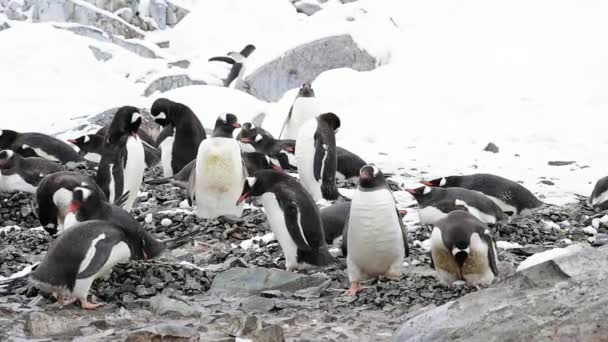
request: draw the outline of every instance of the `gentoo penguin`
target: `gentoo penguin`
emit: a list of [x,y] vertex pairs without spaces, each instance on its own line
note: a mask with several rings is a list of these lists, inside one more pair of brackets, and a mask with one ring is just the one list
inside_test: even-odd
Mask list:
[[64,170],[61,165],[43,158],[35,157],[31,157],[25,158],[11,150],[2,150],[0,153],[0,191],[9,192],[25,192],[33,194],[42,179],[47,175]]
[[[141,139],[142,143],[150,145],[152,147],[157,148],[156,141],[148,134],[141,124],[140,127],[137,132],[138,137]],[[111,125],[106,125],[97,130],[99,131],[94,133],[96,134],[105,137],[110,126]],[[143,121],[142,119],[142,123],[143,125]]]
[[506,218],[506,216],[498,205],[481,193],[476,191],[460,188],[447,188],[423,186],[415,189],[406,189],[417,201],[419,205],[418,210],[420,218],[420,222],[424,224],[435,224],[450,212],[458,209],[457,206],[461,206],[466,207],[471,214],[488,224],[494,224]]
[[247,175],[238,142],[232,136],[234,129],[241,127],[235,114],[221,114],[216,121],[214,129],[213,137],[203,140],[199,147],[195,165],[191,173],[189,184],[189,191],[192,201],[196,201],[197,211],[198,216],[202,218],[216,218],[222,216],[234,218],[241,217],[243,206],[235,204],[241,193]]
[[87,186],[93,191],[97,193],[101,198],[106,199],[105,195],[100,187],[88,176],[82,173],[74,171],[61,171],[49,175],[43,178],[39,184],[35,196],[37,216],[43,228],[52,236],[54,236],[63,231],[69,204],[72,199],[72,192],[76,187],[83,186]]
[[316,117],[321,114],[319,100],[315,97],[315,93],[310,83],[304,83],[301,87],[290,109],[279,135],[279,139],[290,139],[297,140],[300,130],[305,123],[311,119]]
[[130,193],[123,208],[129,212],[138,195],[145,168],[145,157],[143,145],[137,134],[138,129],[142,121],[142,117],[137,108],[130,106],[124,106],[117,111],[111,123],[104,141],[104,149],[97,173],[96,182],[101,187],[109,201],[113,203],[124,193]]
[[223,83],[225,87],[234,87],[241,80],[243,75],[245,71],[245,61],[256,49],[255,45],[250,44],[245,47],[239,52],[232,51],[226,54],[226,56],[221,56],[213,57],[208,60],[210,62],[220,62],[228,66],[230,69],[229,73],[223,79]]
[[332,245],[338,237],[342,236],[347,219],[350,212],[351,202],[347,201],[340,201],[330,206],[320,209],[320,213],[323,225],[325,239],[328,245]]
[[345,295],[354,296],[360,289],[360,281],[374,277],[383,276],[399,280],[403,266],[404,257],[409,255],[409,249],[407,239],[407,232],[396,206],[396,202],[381,171],[375,165],[366,165],[360,170],[359,185],[352,198],[350,213],[344,228],[343,242],[348,248],[347,261],[347,268],[351,286]]
[[39,157],[65,165],[69,168],[73,168],[85,162],[84,158],[79,155],[70,145],[63,141],[45,134],[39,133],[20,133],[10,130],[0,130],[0,149],[10,149],[20,154],[25,157]]
[[[94,163],[99,163],[101,159],[101,155],[103,151],[103,144],[104,136],[97,133],[95,134],[90,134],[81,136],[75,139],[68,139],[69,142],[75,145],[79,148],[79,153],[86,159]],[[143,139],[141,139],[144,150],[144,158],[147,167],[152,167],[158,164],[161,158],[161,151],[148,143]],[[138,134],[138,136],[142,136]]]
[[432,231],[430,240],[431,248],[431,265],[437,272],[440,280],[444,283],[449,285],[458,280],[463,280],[472,285],[487,284],[491,283],[495,276],[498,275],[496,246],[488,226],[466,211],[457,210],[449,213],[446,217],[438,221]]
[[589,204],[594,207],[597,207],[602,210],[608,209],[608,176],[600,179],[595,185],[591,195],[588,201]]
[[297,162],[298,172],[300,180],[304,186],[311,194],[314,200],[318,201],[323,198],[327,200],[334,200],[338,198],[339,194],[336,183],[336,175],[337,163],[335,133],[340,128],[340,119],[333,113],[325,113],[309,120],[300,128],[296,144],[297,147],[295,153]]
[[[114,224],[107,221],[93,220],[77,224],[64,232],[52,245],[37,268],[30,274],[30,278],[36,287],[48,292],[53,292],[57,294],[59,304],[66,305],[78,299],[83,309],[95,309],[103,304],[89,303],[87,299],[89,290],[94,280],[110,272],[116,264],[126,262],[130,259],[147,259],[155,257],[160,253],[156,244],[150,244],[140,230]],[[66,295],[71,295],[75,297],[73,301],[66,301]]]
[[259,127],[258,127],[251,123],[245,123],[237,136],[237,138],[241,143],[252,146],[254,150],[265,154],[276,160],[284,170],[296,171],[297,169],[295,159],[295,140],[276,140],[271,134]]
[[298,269],[304,269],[311,265],[323,266],[336,263],[336,259],[329,253],[325,240],[322,223],[318,209],[312,198],[297,180],[287,174],[271,170],[257,171],[254,176],[246,180],[242,193],[237,203],[240,203],[250,196],[260,196],[269,224],[285,255],[287,271],[294,271]]
[[[256,152],[244,152],[242,155],[243,161],[246,167],[248,174],[253,174],[259,170],[268,169],[273,169],[277,171],[284,171],[278,165],[274,164],[268,156],[262,153]],[[172,176],[146,182],[151,185],[157,185],[170,183],[183,189],[188,189],[188,184],[191,172],[197,160],[194,160],[188,164],[178,173]]]
[[206,137],[206,133],[202,124],[194,112],[187,106],[181,103],[175,102],[165,98],[159,98],[152,104],[151,113],[157,123],[164,127],[170,124],[173,128],[173,135],[164,139],[159,146],[161,150],[161,161],[163,168],[164,176],[169,177],[179,172],[183,167],[196,158],[199,145]]
[[506,214],[510,215],[514,214],[518,215],[542,205],[544,203],[539,200],[527,189],[518,183],[502,177],[490,174],[471,174],[473,175],[455,176],[450,176],[431,180],[422,183],[429,186],[442,187],[446,188],[457,187],[481,192],[495,202]]

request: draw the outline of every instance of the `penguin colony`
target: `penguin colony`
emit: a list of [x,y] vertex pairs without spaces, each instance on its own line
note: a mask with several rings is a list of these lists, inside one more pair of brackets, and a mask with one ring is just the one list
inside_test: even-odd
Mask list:
[[[288,272],[341,264],[327,247],[342,236],[342,253],[346,258],[346,269],[351,285],[345,294],[354,297],[361,288],[361,282],[378,277],[400,280],[405,258],[409,255],[408,232],[387,181],[390,175],[336,144],[336,136],[342,123],[338,115],[323,112],[311,84],[306,82],[300,88],[277,139],[262,127],[263,114],[251,122],[241,124],[234,113],[225,113],[216,118],[212,133],[209,137],[195,112],[184,104],[160,97],[151,106],[150,113],[161,130],[155,139],[142,128],[142,110],[127,105],[118,109],[109,125],[94,133],[64,141],[39,133],[23,133],[0,129],[0,191],[30,193],[35,195],[37,215],[43,228],[56,239],[42,260],[26,278],[35,286],[53,294],[62,305],[78,301],[83,309],[95,309],[102,304],[88,302],[88,292],[94,280],[112,271],[114,265],[133,259],[148,260],[189,241],[191,234],[162,242],[147,232],[129,212],[136,200],[146,167],[161,165],[165,177],[150,181],[150,185],[171,184],[185,189],[198,217],[233,222],[242,218],[244,202],[257,198],[263,207],[269,224],[284,253]],[[463,176],[449,176],[421,182],[420,188],[404,189],[416,199],[421,223],[431,225],[430,251],[431,263],[440,281],[449,285],[460,280],[473,285],[488,285],[498,275],[496,246],[493,237],[495,226],[515,215],[524,215],[544,205],[532,193],[516,182],[492,174],[475,174]],[[245,60],[256,48],[249,44],[240,53],[232,52],[209,61],[227,64],[232,69],[223,86],[229,86],[241,77]],[[598,182],[588,201],[595,206],[608,209],[608,180],[607,176]],[[355,182],[358,186],[351,198],[341,195],[337,187],[345,182]],[[72,169],[81,164],[97,165],[96,178]],[[320,210],[320,202],[335,201]],[[0,282],[0,286],[10,286],[11,279]]]

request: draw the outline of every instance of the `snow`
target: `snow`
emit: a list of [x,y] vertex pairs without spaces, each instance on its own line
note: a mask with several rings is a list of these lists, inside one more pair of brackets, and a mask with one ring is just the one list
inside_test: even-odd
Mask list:
[[514,243],[506,241],[496,241],[496,247],[501,249],[508,250],[506,249],[522,248],[523,246],[518,243]]
[[38,262],[31,265],[29,265],[25,267],[21,270],[7,277],[0,276],[0,281],[1,281],[23,277],[31,273],[34,267],[35,267],[40,263]]
[[257,236],[250,239],[241,241],[239,245],[240,248],[247,250],[251,248],[259,241],[263,241],[264,243],[268,243],[272,241],[275,241],[276,239],[273,233],[268,233],[262,236]]
[[584,247],[578,244],[574,244],[565,248],[556,248],[552,249],[539,253],[537,253],[529,257],[520,264],[517,269],[518,272],[547,261],[574,254],[580,252]]
[[7,233],[11,231],[12,230],[17,230],[15,231],[21,230],[21,227],[13,225],[10,226],[0,227],[0,233]]

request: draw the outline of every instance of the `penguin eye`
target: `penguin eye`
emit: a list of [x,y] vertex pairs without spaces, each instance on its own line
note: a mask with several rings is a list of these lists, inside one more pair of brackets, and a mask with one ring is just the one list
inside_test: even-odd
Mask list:
[[90,137],[87,135],[88,136],[84,136],[83,142],[86,143],[88,143],[90,141]]
[[253,187],[255,184],[257,180],[257,178],[253,177],[249,177],[247,178],[247,182],[249,186],[249,187]]
[[374,177],[377,176],[378,172],[379,174],[379,170],[376,166],[372,165],[373,171],[373,175]]
[[140,113],[136,112],[134,112],[131,117],[131,122],[132,124],[136,122],[136,121],[142,117]]
[[262,134],[257,134],[255,140],[257,142],[261,141],[263,138],[261,135]]
[[219,118],[224,122],[227,122],[227,115],[225,114],[221,114]]
[[442,178],[440,181],[439,186],[445,186],[447,182],[446,179],[447,178]]
[[430,187],[426,187],[425,185],[423,192],[424,195],[429,194],[431,192],[431,188]]

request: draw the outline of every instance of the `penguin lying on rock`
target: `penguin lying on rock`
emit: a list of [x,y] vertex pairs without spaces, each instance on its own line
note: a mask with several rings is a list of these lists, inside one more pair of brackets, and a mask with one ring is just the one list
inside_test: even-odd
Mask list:
[[10,149],[25,157],[39,157],[62,164],[71,169],[76,167],[85,163],[85,159],[81,156],[67,143],[51,136],[40,133],[21,133],[11,130],[0,130],[0,149]]
[[[100,162],[103,151],[104,136],[97,133],[95,134],[89,134],[81,136],[75,139],[68,139],[68,142],[71,143],[79,148],[79,154],[83,156],[87,160],[94,163],[98,163]],[[137,134],[141,138],[144,149],[144,154],[145,162],[147,167],[152,167],[161,162],[161,151],[148,143],[142,138],[140,133]]]
[[57,172],[65,170],[61,165],[43,158],[35,157],[29,157],[25,158],[11,150],[2,150],[0,153],[0,191],[9,192],[20,192],[35,193],[39,184],[45,176]]

